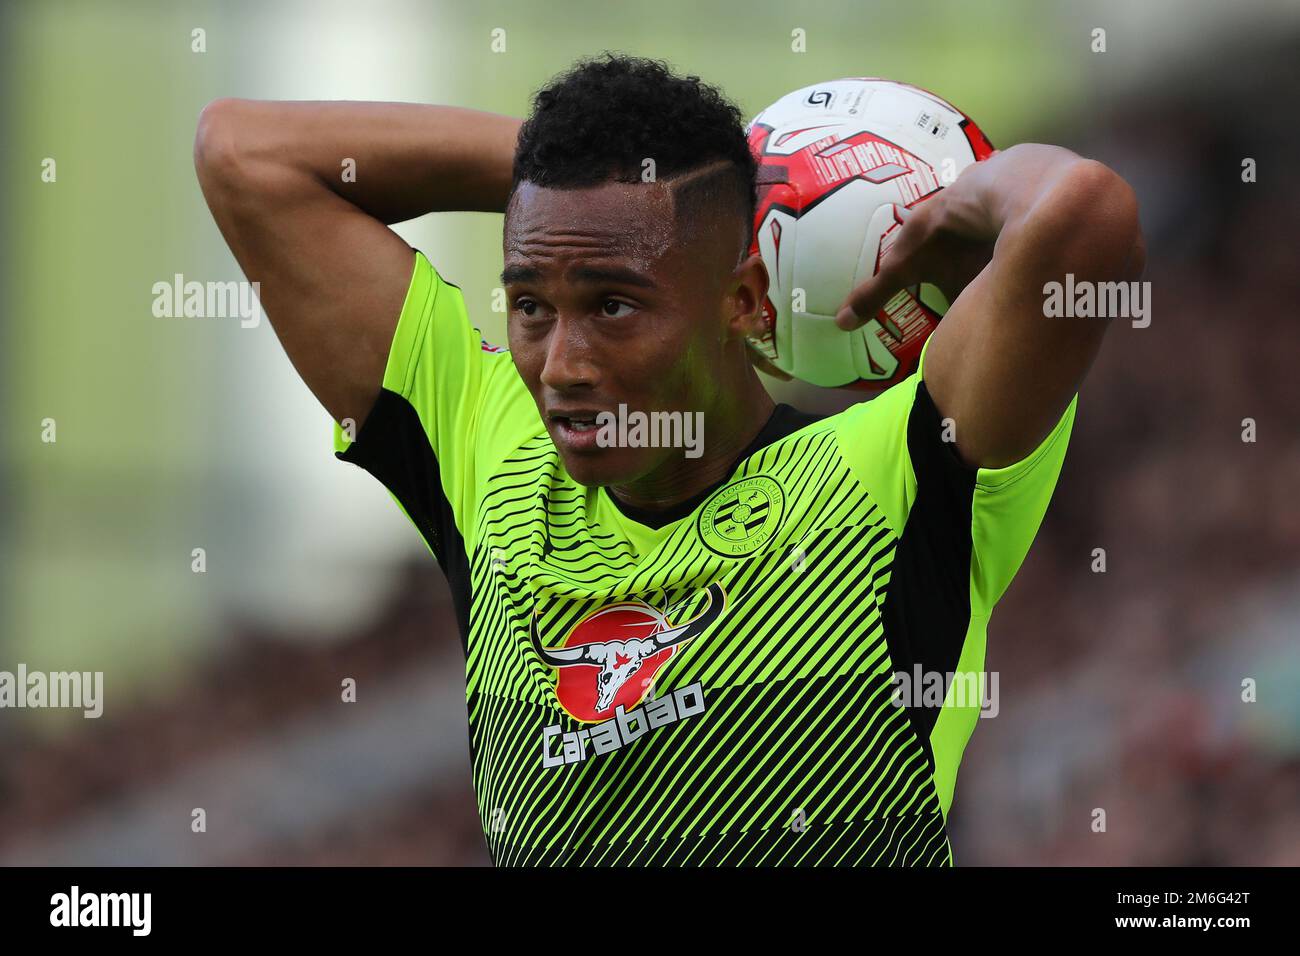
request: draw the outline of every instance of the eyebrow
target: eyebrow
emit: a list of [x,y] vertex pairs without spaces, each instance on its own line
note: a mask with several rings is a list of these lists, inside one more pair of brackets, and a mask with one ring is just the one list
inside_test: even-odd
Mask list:
[[[569,274],[573,280],[588,284],[614,283],[644,288],[652,288],[656,285],[651,279],[634,270],[618,266],[604,267],[583,266],[573,269]],[[501,274],[502,284],[537,282],[541,275],[539,270],[530,266],[513,265],[505,268]]]

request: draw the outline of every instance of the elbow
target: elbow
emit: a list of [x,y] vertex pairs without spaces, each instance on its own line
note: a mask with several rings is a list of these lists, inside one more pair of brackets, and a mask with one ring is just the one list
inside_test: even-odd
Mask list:
[[200,113],[195,136],[193,152],[194,165],[201,183],[206,190],[215,185],[231,181],[237,177],[240,163],[236,132],[241,101],[231,98],[219,98],[207,104]]
[[1089,264],[1097,276],[1129,281],[1137,280],[1145,268],[1145,246],[1137,197],[1129,183],[1113,169],[1098,161],[1080,158],[1064,171],[1055,184],[1044,210],[1066,238],[1067,259]]

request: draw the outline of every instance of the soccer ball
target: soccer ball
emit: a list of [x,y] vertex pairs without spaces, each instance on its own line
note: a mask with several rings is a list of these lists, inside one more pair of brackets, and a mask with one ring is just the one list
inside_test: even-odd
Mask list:
[[914,206],[952,182],[965,167],[992,154],[994,148],[974,122],[946,101],[917,87],[877,78],[848,78],[810,86],[788,94],[758,114],[748,126],[748,142],[758,161],[758,203],[750,252],[760,254],[770,274],[770,288],[763,306],[764,332],[749,342],[778,368],[813,385],[883,390],[914,372],[923,344],[942,316],[929,286],[900,291],[875,318],[851,333],[838,329],[833,318],[853,288],[875,272],[901,224],[897,208]]

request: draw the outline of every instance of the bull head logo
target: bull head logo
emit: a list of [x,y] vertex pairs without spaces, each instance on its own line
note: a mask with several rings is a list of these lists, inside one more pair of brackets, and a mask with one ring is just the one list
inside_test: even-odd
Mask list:
[[[632,676],[642,670],[643,665],[664,650],[676,647],[705,631],[720,615],[725,604],[725,594],[716,582],[704,589],[709,602],[695,618],[681,625],[669,626],[667,615],[641,602],[616,604],[603,608],[580,623],[571,637],[581,630],[592,631],[596,637],[620,627],[634,627],[639,631],[651,630],[649,634],[621,639],[593,640],[559,648],[547,648],[542,645],[536,629],[536,615],[531,622],[532,641],[545,662],[560,669],[581,665],[596,667],[596,698],[594,708],[596,714],[606,712],[613,706],[616,696]],[[572,714],[575,708],[565,705]]]

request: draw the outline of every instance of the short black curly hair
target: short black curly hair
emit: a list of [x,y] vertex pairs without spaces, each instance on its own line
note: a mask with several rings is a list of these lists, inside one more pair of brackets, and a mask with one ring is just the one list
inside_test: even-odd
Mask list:
[[584,188],[610,181],[641,182],[647,159],[653,159],[655,179],[669,181],[711,165],[714,169],[689,184],[690,200],[682,205],[703,217],[734,216],[742,230],[742,255],[747,247],[756,205],[757,163],[748,146],[742,112],[721,91],[693,75],[677,76],[664,61],[608,52],[580,61],[536,93],[531,114],[520,128],[513,164],[511,194],[525,181],[548,188]]

